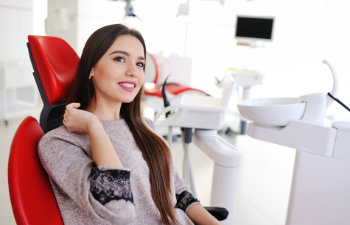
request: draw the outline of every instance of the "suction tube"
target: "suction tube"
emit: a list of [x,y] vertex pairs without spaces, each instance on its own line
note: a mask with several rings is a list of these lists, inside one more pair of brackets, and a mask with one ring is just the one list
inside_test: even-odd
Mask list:
[[[331,72],[333,77],[333,87],[331,92],[330,92],[332,96],[335,96],[336,98],[338,91],[338,78],[334,68],[327,60],[323,60],[322,62],[327,65]],[[327,96],[326,108],[328,108],[333,101],[333,99],[329,96]]]

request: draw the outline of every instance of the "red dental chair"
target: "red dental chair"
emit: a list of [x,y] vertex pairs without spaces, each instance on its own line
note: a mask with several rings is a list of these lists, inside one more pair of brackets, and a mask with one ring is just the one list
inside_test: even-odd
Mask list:
[[40,124],[32,117],[25,118],[18,128],[12,142],[8,166],[8,178],[10,197],[14,216],[18,225],[63,225],[63,223],[58,206],[47,175],[41,165],[37,152],[38,143],[44,133],[61,125],[65,106],[65,99],[71,87],[79,61],[79,57],[75,52],[66,42],[61,39],[52,37],[28,36],[28,47],[30,56],[34,70],[33,74],[43,101],[44,106],[41,112],[40,119]]
[[64,225],[47,175],[41,165],[37,152],[37,145],[44,133],[39,124],[33,117],[26,117],[17,130],[12,142],[8,168],[8,179],[10,196],[13,212],[17,225]]
[[[13,139],[10,152],[8,167],[8,178],[10,197],[14,216],[18,225],[63,225],[63,223],[57,203],[49,181],[48,176],[42,167],[37,152],[38,142],[45,133],[61,125],[67,97],[74,83],[74,78],[78,64],[79,58],[75,51],[63,40],[59,38],[47,36],[34,36],[30,35],[28,38],[28,48],[30,57],[34,70],[33,74],[41,96],[44,106],[40,115],[40,124],[32,117],[25,118],[18,128]],[[219,220],[225,219],[228,214],[227,210],[215,207],[207,207],[208,211]]]

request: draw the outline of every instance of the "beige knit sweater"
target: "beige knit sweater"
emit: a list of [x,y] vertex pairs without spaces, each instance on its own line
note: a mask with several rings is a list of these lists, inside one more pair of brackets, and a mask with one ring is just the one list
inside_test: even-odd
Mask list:
[[[92,160],[90,141],[88,136],[69,132],[62,126],[45,134],[39,144],[39,155],[43,166],[48,173],[63,220],[66,225],[105,225],[109,224],[122,225],[128,224],[135,225],[151,225],[162,224],[159,211],[156,207],[151,196],[151,189],[149,179],[149,169],[125,121],[119,120],[115,121],[103,121],[102,123],[124,167],[123,169],[96,167]],[[180,224],[193,224],[185,212],[194,204],[199,202],[187,191],[187,187],[172,166],[171,170],[173,201],[177,218]]]

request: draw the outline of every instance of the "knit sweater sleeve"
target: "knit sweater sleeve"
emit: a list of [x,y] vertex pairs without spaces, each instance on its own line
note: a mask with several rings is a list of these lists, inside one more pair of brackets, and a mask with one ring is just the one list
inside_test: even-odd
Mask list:
[[51,179],[57,186],[58,188],[81,208],[90,214],[104,221],[114,224],[126,224],[133,220],[135,216],[135,206],[133,202],[133,198],[130,185],[130,171],[126,169],[122,169],[99,167],[95,165],[85,149],[81,147],[77,141],[77,138],[63,128],[47,134],[42,138],[39,144],[39,156],[43,166]]
[[198,199],[193,196],[188,190],[188,188],[183,179],[180,178],[176,170],[172,173],[174,174],[175,190],[176,198],[177,202],[175,206],[175,208],[178,208],[186,212],[194,205],[200,203]]

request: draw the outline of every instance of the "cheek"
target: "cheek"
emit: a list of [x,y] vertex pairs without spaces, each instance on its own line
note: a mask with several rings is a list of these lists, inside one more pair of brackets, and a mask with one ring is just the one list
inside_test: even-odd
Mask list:
[[145,77],[143,75],[140,79],[140,82],[143,86],[145,79]]
[[98,75],[100,76],[95,76],[94,82],[95,86],[101,87],[106,86],[107,83],[108,85],[108,79],[105,78],[105,77]]
[[113,70],[114,69],[111,69],[106,66],[105,68],[99,68],[96,72],[95,79],[97,83],[104,84],[109,84],[113,83],[115,74]]
[[102,75],[104,74],[99,74],[97,77],[96,75],[94,79],[93,77],[93,82],[95,89],[102,90],[109,90],[115,86],[115,83],[107,76]]
[[145,72],[143,71],[141,75],[140,74],[139,79],[140,83],[142,83],[143,84],[145,80]]

